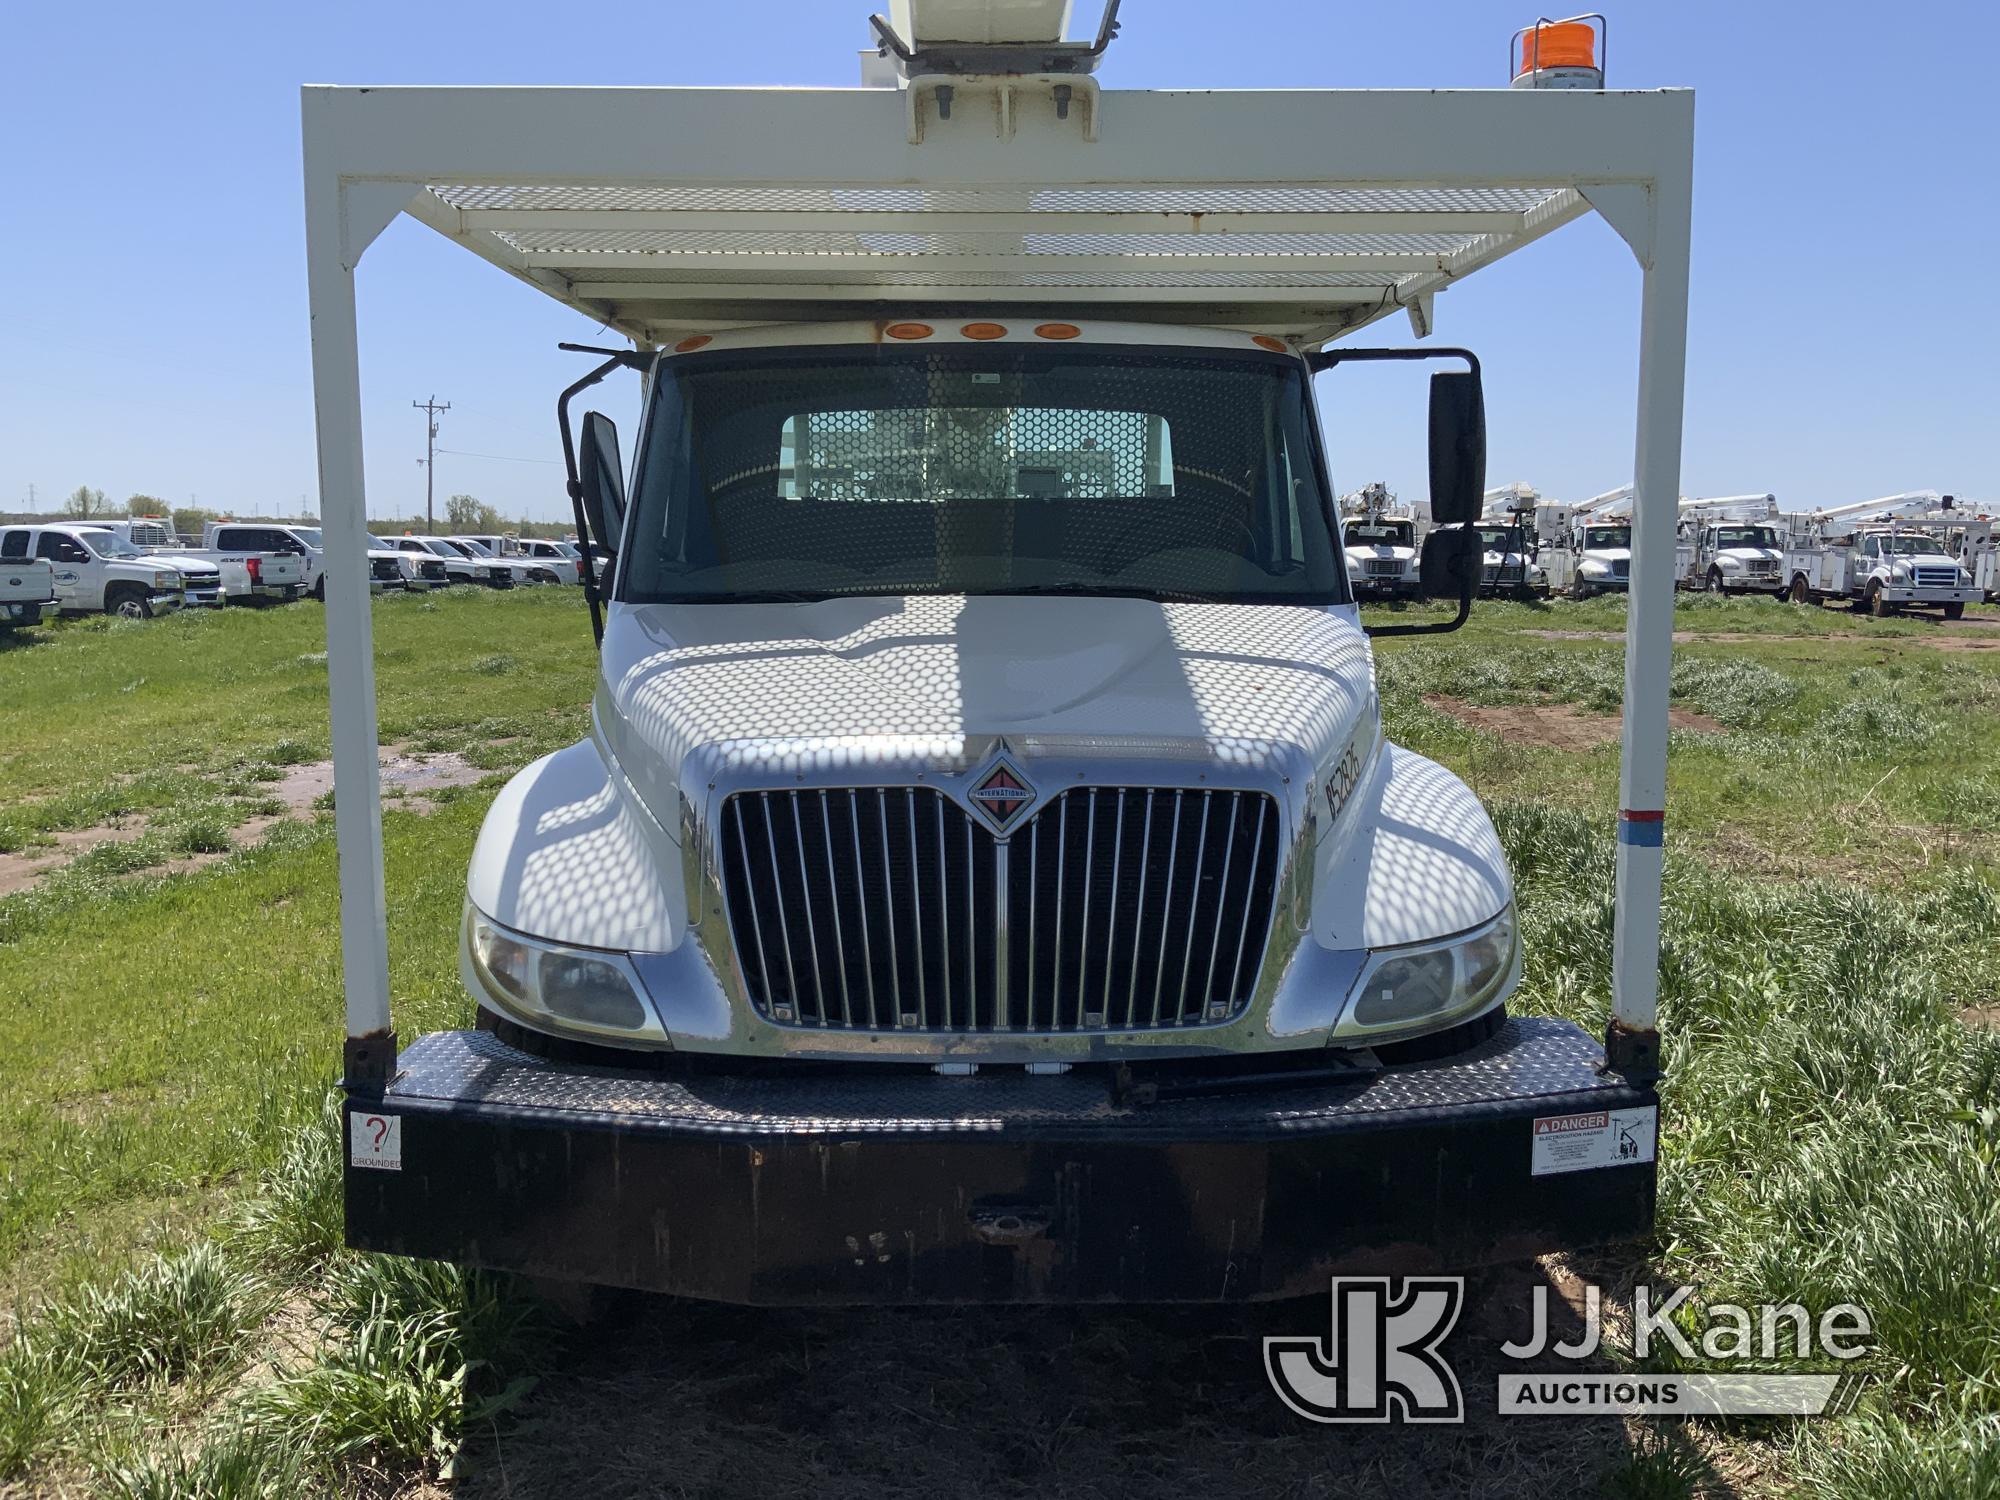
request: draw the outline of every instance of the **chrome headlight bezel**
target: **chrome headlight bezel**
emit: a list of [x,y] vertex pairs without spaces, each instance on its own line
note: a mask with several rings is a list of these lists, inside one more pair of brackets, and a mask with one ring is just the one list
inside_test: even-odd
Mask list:
[[[1518,918],[1511,900],[1496,916],[1474,928],[1426,942],[1371,950],[1347,997],[1330,1037],[1337,1043],[1389,1042],[1435,1031],[1481,1013],[1504,1000],[1518,984],[1522,956]],[[1442,1000],[1427,1007],[1369,1018],[1364,1011],[1374,997],[1370,991],[1392,971],[1403,970],[1406,984],[1427,976],[1435,980],[1440,963],[1448,967],[1449,982],[1442,986]]]
[[159,592],[183,590],[186,583],[185,575],[176,570],[155,570],[152,587]]
[[[672,1045],[670,1038],[628,954],[620,951],[584,947],[534,938],[492,920],[467,901],[462,922],[460,970],[470,992],[489,1007],[533,1029],[555,1035],[658,1048]],[[631,1024],[621,1024],[602,1011],[593,1018],[583,998],[585,976],[604,990],[615,976],[630,1003]],[[570,994],[558,993],[559,981],[550,971],[570,968]],[[614,1003],[620,997],[612,993],[603,998]]]

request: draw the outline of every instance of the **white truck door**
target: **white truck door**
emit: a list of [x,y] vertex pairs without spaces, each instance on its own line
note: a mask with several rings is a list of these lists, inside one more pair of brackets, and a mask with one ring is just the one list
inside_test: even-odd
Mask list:
[[35,555],[51,562],[58,604],[63,610],[97,611],[102,609],[104,601],[104,566],[79,541],[60,533],[42,530],[36,540]]

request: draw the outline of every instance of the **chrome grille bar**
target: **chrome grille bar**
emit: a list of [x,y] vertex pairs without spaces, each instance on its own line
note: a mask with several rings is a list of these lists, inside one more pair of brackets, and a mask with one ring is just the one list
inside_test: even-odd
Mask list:
[[[1082,786],[1059,793],[1005,842],[972,812],[933,787],[754,791],[730,796],[716,830],[728,917],[743,959],[736,968],[752,1006],[777,1024],[852,1031],[916,1029],[946,1034],[1108,1032],[1194,1026],[1235,1017],[1249,1003],[1273,917],[1282,840],[1276,799],[1260,792]],[[1199,975],[1192,964],[1199,943],[1209,950]],[[1043,827],[1056,847],[1044,855]]]

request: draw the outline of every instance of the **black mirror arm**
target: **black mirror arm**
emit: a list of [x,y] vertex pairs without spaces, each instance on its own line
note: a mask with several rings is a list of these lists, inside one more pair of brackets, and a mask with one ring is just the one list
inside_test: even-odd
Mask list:
[[1477,582],[1469,575],[1463,587],[1454,617],[1447,621],[1416,624],[1396,624],[1364,626],[1364,633],[1371,638],[1442,634],[1456,631],[1465,624],[1471,612],[1477,588]]
[[1305,357],[1309,370],[1315,374],[1343,363],[1369,361],[1395,361],[1402,362],[1457,358],[1464,360],[1471,374],[1481,374],[1480,360],[1472,350],[1453,345],[1422,348],[1331,348],[1308,352]]
[[557,346],[562,351],[604,354],[610,357],[561,393],[556,406],[566,472],[566,491],[570,499],[580,544],[579,577],[590,612],[594,643],[601,646],[603,631],[600,597],[591,550],[591,536],[582,503],[582,490],[568,408],[573,398],[619,368],[643,369],[647,357],[635,350],[617,350],[563,343]]

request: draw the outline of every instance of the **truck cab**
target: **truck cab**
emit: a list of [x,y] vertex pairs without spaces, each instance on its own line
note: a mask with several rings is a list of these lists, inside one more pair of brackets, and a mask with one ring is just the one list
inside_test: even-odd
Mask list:
[[1765,522],[1693,522],[1683,526],[1679,565],[1681,585],[1721,594],[1759,592],[1781,597],[1786,593],[1787,579],[1783,568],[1784,548],[1776,526]]
[[1418,527],[1414,516],[1394,510],[1395,498],[1379,482],[1343,499],[1342,543],[1350,589],[1357,598],[1412,598],[1418,592]]
[[1577,599],[1586,599],[1597,593],[1626,591],[1629,587],[1632,550],[1632,528],[1628,519],[1581,522],[1577,524],[1577,548],[1572,593]]
[[[1294,1058],[1334,1048],[1467,1047],[1492,1033],[1519,973],[1511,881],[1489,818],[1456,776],[1383,738],[1371,659],[1342,550],[1343,529],[1326,485],[1306,362],[1227,332],[1148,325],[1086,325],[1058,346],[1015,324],[999,337],[940,336],[900,349],[866,324],[724,333],[657,367],[610,591],[591,738],[529,767],[499,795],[480,835],[468,880],[462,971],[486,1028],[515,1044],[935,1069]],[[581,905],[553,874],[577,856],[577,818],[588,818],[607,884]],[[1396,832],[1414,808],[1445,838]]]
[[1548,575],[1533,556],[1524,523],[1482,521],[1478,527],[1482,555],[1481,594],[1489,596],[1505,593],[1547,593]]
[[1903,605],[1930,605],[1939,607],[1947,620],[1961,618],[1966,604],[1981,601],[1984,592],[1976,586],[1972,572],[1947,553],[1943,538],[1926,530],[1891,526],[1861,531],[1854,539],[1856,562],[1854,574],[1862,598],[1877,615]]
[[65,615],[100,612],[132,618],[148,618],[183,607],[186,574],[167,559],[153,557],[117,533],[94,525],[34,525],[0,527],[0,559],[38,558],[49,562],[57,607]]

